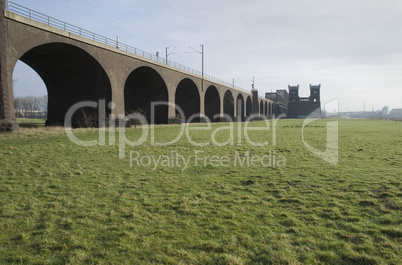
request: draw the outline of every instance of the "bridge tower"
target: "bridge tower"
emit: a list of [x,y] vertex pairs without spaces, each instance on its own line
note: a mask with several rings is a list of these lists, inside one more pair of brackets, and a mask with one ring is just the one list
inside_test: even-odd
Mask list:
[[310,84],[310,101],[315,102],[320,102],[320,90],[321,84],[315,86]]
[[299,101],[299,85],[296,86],[292,86],[288,85],[289,93],[289,102],[295,102]]
[[18,131],[18,124],[15,119],[15,112],[14,114],[12,83],[12,76],[9,76],[7,66],[7,46],[8,44],[7,39],[6,20],[4,16],[5,12],[5,0],[0,0],[0,64],[0,131],[8,129],[14,131]]
[[300,102],[299,91],[299,85],[295,86],[292,86],[288,85],[289,95],[288,107],[287,116],[289,118],[297,118],[299,114],[298,107],[298,103]]

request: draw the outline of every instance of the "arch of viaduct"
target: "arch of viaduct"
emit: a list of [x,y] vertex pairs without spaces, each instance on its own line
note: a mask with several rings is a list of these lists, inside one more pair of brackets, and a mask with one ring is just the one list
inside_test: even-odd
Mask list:
[[63,123],[66,112],[75,103],[86,100],[97,101],[101,99],[115,103],[115,107],[107,110],[116,117],[120,114],[128,114],[139,109],[146,113],[150,112],[151,102],[160,101],[172,103],[167,106],[160,106],[155,109],[155,123],[168,123],[168,118],[177,117],[177,112],[174,103],[182,109],[186,118],[194,114],[206,115],[212,120],[215,115],[220,116],[224,114],[242,119],[253,114],[268,116],[272,115],[273,102],[249,93],[234,89],[160,63],[152,61],[110,46],[105,45],[29,19],[4,10],[4,0],[0,0],[0,6],[2,14],[0,18],[0,67],[0,119],[15,121],[12,84],[12,76],[16,62],[20,60],[28,65],[39,74],[46,86],[48,94],[48,117],[47,124],[58,124]]

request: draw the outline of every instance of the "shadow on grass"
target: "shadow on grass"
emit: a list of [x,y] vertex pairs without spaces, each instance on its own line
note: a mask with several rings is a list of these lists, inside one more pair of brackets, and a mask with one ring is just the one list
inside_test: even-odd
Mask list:
[[19,126],[22,128],[40,128],[45,127],[45,123],[19,123]]

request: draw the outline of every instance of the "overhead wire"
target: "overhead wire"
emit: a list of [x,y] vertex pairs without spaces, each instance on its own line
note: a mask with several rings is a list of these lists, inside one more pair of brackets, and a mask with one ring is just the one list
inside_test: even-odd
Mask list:
[[[162,53],[166,47],[176,47],[179,53],[176,52],[176,57],[181,57],[185,60],[189,60],[189,56],[182,56],[187,52],[182,47],[187,46],[176,41],[170,42],[161,38],[157,35],[153,34],[148,30],[144,30],[144,26],[139,27],[121,16],[121,15],[101,3],[97,2],[93,0],[84,0],[79,2],[86,4],[88,8],[85,9],[93,14],[95,14],[94,10],[97,10],[101,16],[107,14],[108,18],[113,20],[112,23],[106,23],[102,21],[104,23],[118,31],[122,31],[126,34],[147,43],[152,45],[155,48],[163,49]],[[141,35],[133,34],[133,29]],[[125,43],[131,46],[136,46],[130,43]],[[165,46],[165,47],[161,47],[161,43]],[[144,50],[148,50],[145,47]],[[192,54],[190,57],[194,57]],[[141,37],[140,35],[145,36]],[[122,38],[119,39],[122,40]]]
[[[151,53],[158,52],[162,58],[164,55],[166,46],[171,48],[176,47],[174,55],[169,57],[169,61],[172,61],[200,71],[202,66],[201,61],[201,55],[196,53],[189,53],[191,50],[190,46],[197,47],[199,44],[188,43],[184,44],[176,40],[168,40],[146,29],[146,25],[139,26],[121,15],[108,6],[93,0],[71,1],[53,0],[58,4],[90,19],[108,27],[110,31],[117,32],[116,36],[119,36],[119,40],[123,43]],[[136,43],[131,40],[125,42],[125,36],[128,36],[135,40],[139,40],[140,42]],[[204,69],[207,69],[208,64],[205,64]],[[106,33],[99,32],[102,36]],[[106,17],[108,19],[102,19],[102,17]],[[108,38],[113,36],[104,36]],[[140,47],[145,45],[147,47]]]

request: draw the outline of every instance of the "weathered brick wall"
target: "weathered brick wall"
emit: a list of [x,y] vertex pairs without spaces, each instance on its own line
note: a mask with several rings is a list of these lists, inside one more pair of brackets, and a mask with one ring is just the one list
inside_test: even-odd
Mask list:
[[4,90],[8,89],[7,88],[6,83],[6,59],[5,61],[6,56],[5,51],[6,53],[6,34],[5,27],[4,8],[5,4],[4,0],[0,0],[0,119],[5,119],[5,95]]
[[10,101],[12,98],[12,91],[13,90],[9,91],[10,87],[10,77],[8,76],[7,65],[7,44],[8,46],[7,37],[7,29],[6,20],[4,16],[5,10],[5,0],[0,0],[0,132],[7,131],[18,131],[19,128],[14,116],[14,110]]

